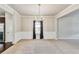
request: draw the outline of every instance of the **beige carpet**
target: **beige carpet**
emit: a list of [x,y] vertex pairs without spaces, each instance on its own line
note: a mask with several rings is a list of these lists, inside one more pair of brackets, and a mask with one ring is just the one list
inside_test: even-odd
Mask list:
[[3,54],[66,54],[79,53],[79,47],[71,44],[65,41],[61,40],[49,40],[51,39],[46,40],[42,39],[43,40],[21,40],[16,44],[11,47],[2,53]]

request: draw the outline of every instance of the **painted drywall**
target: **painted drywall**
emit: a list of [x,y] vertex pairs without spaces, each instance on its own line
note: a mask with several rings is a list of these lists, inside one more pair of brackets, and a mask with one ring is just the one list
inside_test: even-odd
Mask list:
[[[11,38],[10,40],[6,38],[6,42],[10,42],[11,41],[13,43],[15,43],[21,39],[17,39],[16,36],[16,34],[19,32],[21,32],[21,15],[15,10],[6,4],[0,4],[0,8],[6,12],[4,13],[9,13],[7,14],[6,15],[6,19],[9,20],[7,19],[11,20],[9,19],[14,20],[12,21],[13,25],[12,28],[13,26],[13,35],[10,36],[13,36],[13,41]],[[9,26],[7,25],[11,25],[7,22],[9,21],[6,21],[7,28],[9,28]],[[11,17],[11,19],[9,16],[10,13]],[[6,33],[8,32],[7,30]],[[8,16],[8,17],[7,18],[7,16]],[[9,30],[10,30],[11,29],[9,29]]]
[[11,14],[6,12],[5,15],[5,27],[6,25],[5,30],[5,41],[8,42],[13,42],[14,38],[13,27],[13,18]]
[[33,31],[33,22],[35,19],[35,17],[31,16],[23,16],[21,19],[22,25],[21,31],[22,29],[22,31],[31,32]]
[[56,39],[56,35],[55,24],[56,26],[55,22],[56,24],[55,17],[53,16],[45,16],[45,18],[43,22],[44,22],[43,25],[44,37],[44,39]]
[[63,39],[79,39],[79,9],[75,11],[62,17],[57,20],[58,22],[58,27],[57,25],[58,29],[58,38]]
[[21,32],[21,15],[17,14],[14,14],[13,17],[13,23],[14,35],[14,39],[13,43],[15,44],[16,43],[20,40],[22,39],[18,39],[16,38],[17,34],[17,33]]
[[55,18],[52,16],[45,16],[45,19],[43,20],[44,24],[43,22],[44,31],[49,32],[54,32],[55,30]]
[[78,9],[79,9],[79,4],[74,4],[70,5],[66,8],[60,12],[54,17],[58,18],[63,17],[63,16],[68,14]]
[[[31,31],[32,33],[33,27],[33,21],[35,20],[35,16],[24,16],[26,17],[22,17],[22,31]],[[55,21],[53,16],[44,16],[45,19],[43,21],[44,31],[55,31]]]
[[[55,33],[55,19],[54,16],[43,16],[45,18],[43,19],[43,30],[44,30],[44,37],[45,37],[45,39],[48,39],[49,38],[49,39],[54,39],[56,35],[56,33]],[[21,30],[22,30],[22,35],[24,35],[25,36],[25,34],[23,34],[25,32],[25,33],[28,33],[27,35],[29,35],[31,37],[31,39],[34,38],[32,36],[33,35],[33,21],[36,20],[35,16],[22,16],[21,21],[22,22],[22,27],[21,27]],[[20,34],[18,37],[21,36]],[[28,37],[26,38],[27,39]],[[30,34],[29,33],[30,33]]]
[[15,14],[14,16],[13,14],[14,25],[15,29],[15,33],[18,32],[22,31],[21,30],[21,16],[19,14]]

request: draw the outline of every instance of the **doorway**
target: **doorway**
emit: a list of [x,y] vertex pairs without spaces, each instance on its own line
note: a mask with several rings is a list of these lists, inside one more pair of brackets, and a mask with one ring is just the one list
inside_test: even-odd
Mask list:
[[33,21],[33,39],[43,39],[43,21]]
[[5,42],[5,17],[0,17],[0,43],[1,43]]
[[0,53],[5,50],[5,17],[0,17]]

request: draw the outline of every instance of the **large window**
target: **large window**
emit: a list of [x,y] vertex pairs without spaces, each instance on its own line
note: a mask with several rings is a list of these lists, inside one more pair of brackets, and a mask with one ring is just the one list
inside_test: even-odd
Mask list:
[[35,32],[36,34],[40,34],[40,24],[41,26],[40,21],[36,21],[35,24]]

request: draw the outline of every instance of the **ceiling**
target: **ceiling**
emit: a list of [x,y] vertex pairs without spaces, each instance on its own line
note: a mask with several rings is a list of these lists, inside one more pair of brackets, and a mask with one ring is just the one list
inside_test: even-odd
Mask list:
[[[39,8],[38,4],[9,4],[9,6],[13,8],[22,15],[25,16],[38,16],[39,14]],[[41,4],[40,7],[40,15],[43,16],[51,16],[55,15],[63,10],[70,5],[68,4]]]

